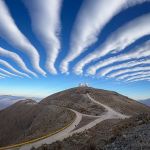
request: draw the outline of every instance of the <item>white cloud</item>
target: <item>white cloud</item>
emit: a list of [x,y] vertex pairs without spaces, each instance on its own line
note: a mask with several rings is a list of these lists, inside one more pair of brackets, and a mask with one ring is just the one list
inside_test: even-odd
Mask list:
[[24,73],[19,71],[12,66],[7,62],[3,60],[0,59],[0,64],[4,66],[12,71],[17,74],[23,76],[30,78],[32,78],[30,76]]
[[115,79],[119,80],[123,80],[126,79],[130,77],[141,75],[150,74],[150,71],[139,71],[137,72],[132,73],[128,74],[127,74],[120,76],[117,78]]
[[67,56],[63,61],[61,65],[61,71],[63,72],[67,72],[69,63],[71,61],[81,54],[86,48],[97,41],[98,37],[98,35],[104,26],[122,7],[124,3],[124,0],[115,1],[111,0],[112,1],[106,0],[98,0],[90,1],[92,0],[87,0],[83,5],[80,10],[73,30],[71,40],[71,44],[70,46],[71,48],[68,55]]
[[[116,53],[122,50],[129,45],[133,43],[138,39],[146,35],[149,35],[150,33],[150,27],[149,29],[150,21],[150,14],[146,14],[148,15],[144,15],[133,20],[121,27],[116,31],[110,35],[110,36],[103,45],[102,45],[98,48],[92,53],[88,55],[75,65],[74,71],[76,74],[80,74],[83,72],[83,68],[84,66],[92,61],[93,61],[106,55],[109,53]],[[94,65],[94,68],[98,69],[100,64],[101,63],[96,63],[98,64]]]
[[117,77],[124,74],[128,74],[133,72],[144,71],[150,71],[150,66],[147,66],[143,67],[136,67],[128,69],[120,70],[110,74],[110,75],[107,76],[110,78],[112,78]]
[[40,57],[36,49],[35,48],[29,41],[21,32],[16,25],[12,17],[11,16],[7,7],[3,0],[0,0],[0,36],[17,49],[27,54],[29,57],[31,61],[32,65],[36,71],[37,71],[43,75],[47,74],[41,69],[39,65],[40,61]]
[[0,73],[0,76],[3,77],[11,77],[9,75],[2,73]]
[[0,76],[0,79],[4,79],[6,77]]
[[136,79],[133,80],[128,82],[129,83],[134,82],[146,80],[144,81],[150,81],[150,75],[149,77],[145,77]]
[[[133,59],[137,59],[145,57],[150,56],[149,45],[150,47],[150,40],[149,40],[147,41],[143,44],[139,46],[135,46],[137,47],[135,48],[131,51],[127,53],[114,56],[115,57],[111,57],[103,61],[101,61],[98,63],[88,68],[87,73],[88,71],[88,74],[94,75],[96,73],[97,69],[99,69],[108,65],[112,65],[113,63],[125,61],[129,60],[128,61]],[[107,72],[105,73],[107,73],[118,68],[115,68],[120,66],[112,66],[107,68],[106,67],[106,71],[105,69],[103,70]]]
[[12,52],[0,47],[0,56],[4,56],[10,58],[19,65],[20,68],[24,71],[33,75],[33,76],[38,77],[37,74],[36,74],[27,68],[26,64],[24,62],[19,55],[13,52]]
[[13,76],[22,77],[20,76],[19,76],[8,71],[4,69],[0,68],[0,71],[8,75],[9,76]]
[[87,48],[98,40],[98,36],[101,32],[103,28],[113,17],[114,16],[122,10],[129,7],[137,4],[142,3],[150,0],[134,0],[134,2],[130,0],[93,0],[95,1],[90,0],[86,0],[83,4],[80,11],[79,11],[72,34],[71,39],[70,50],[67,56],[62,62],[60,68],[62,72],[62,73],[66,73],[68,71],[69,63],[77,57],[83,52],[87,49],[85,48]]
[[101,70],[99,74],[99,75],[104,76],[105,76],[111,72],[112,71],[125,68],[129,68],[137,66],[137,65],[150,64],[150,60],[143,59],[141,60],[131,61],[117,65],[109,67],[106,68]]
[[145,78],[150,77],[150,72],[149,74],[145,74],[139,75],[134,76],[127,79],[124,81],[131,81],[137,79]]
[[[113,65],[111,64],[116,63],[129,60],[135,59],[139,59],[145,57],[150,56],[149,45],[150,47],[150,40],[147,41],[143,44],[139,46],[137,46],[131,51],[127,53],[114,56],[115,57],[111,57],[103,61],[101,61],[98,63],[90,67],[89,68],[87,71],[89,74],[94,75],[96,73],[97,69],[99,69],[103,67],[106,67],[107,65]],[[114,69],[113,66],[112,67],[113,70],[116,69],[114,65]]]
[[58,38],[60,31],[60,13],[62,0],[43,0],[45,1],[39,0],[23,0],[24,3],[28,10],[31,17],[33,31],[34,31],[38,38],[42,43],[46,50],[47,54],[46,63],[46,67],[52,74],[56,74],[57,72],[57,71],[54,65],[57,57],[59,53],[60,45],[59,36]]

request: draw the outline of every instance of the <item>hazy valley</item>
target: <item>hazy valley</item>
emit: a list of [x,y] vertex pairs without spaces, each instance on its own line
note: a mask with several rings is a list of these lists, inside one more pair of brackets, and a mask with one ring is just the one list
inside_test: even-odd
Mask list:
[[149,99],[141,100],[140,102],[146,105],[150,106],[150,97]]

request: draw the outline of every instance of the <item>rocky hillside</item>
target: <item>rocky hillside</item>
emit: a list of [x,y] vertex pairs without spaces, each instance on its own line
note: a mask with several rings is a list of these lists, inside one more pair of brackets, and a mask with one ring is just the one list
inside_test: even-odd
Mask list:
[[[93,104],[92,102],[89,102],[89,97],[86,95],[89,95],[95,100],[106,106],[108,106],[114,110],[123,114],[131,116],[129,118],[124,120],[119,118],[115,119],[110,118],[98,123],[97,125],[89,129],[82,132],[73,134],[72,136],[67,138],[62,141],[58,141],[48,145],[46,143],[40,147],[36,149],[39,150],[96,150],[115,150],[113,149],[122,150],[129,150],[127,149],[137,150],[143,148],[143,150],[147,150],[150,149],[149,141],[150,137],[149,138],[150,132],[150,109],[149,107],[120,94],[115,92],[111,91],[102,90],[88,87],[77,87],[54,94],[46,98],[39,103],[44,104],[53,104],[59,106],[61,105],[65,107],[69,107],[78,111],[82,112],[83,107],[86,111],[82,113],[94,114],[93,110],[91,109]],[[79,126],[81,126],[88,122],[87,120],[92,118],[86,117],[83,117]],[[105,112],[106,114],[106,110],[103,110],[103,108],[100,108],[100,112]],[[34,146],[32,149],[35,150]],[[80,105],[81,102],[81,107]]]
[[93,89],[93,88],[89,90],[90,95],[96,100],[111,107],[117,111],[124,114],[131,115],[137,114],[145,112],[149,112],[150,111],[149,107],[148,107],[145,105],[139,102],[129,98],[116,92],[103,90],[95,89]]
[[75,116],[75,114],[69,110],[56,106],[50,105],[45,105],[39,104],[32,100],[23,100],[25,101],[20,101],[3,110],[0,111],[0,147],[5,146],[16,143],[20,143],[20,142],[36,138],[46,134],[57,129],[58,129],[71,122]]
[[67,138],[66,139],[62,141],[58,141],[54,143],[49,145],[45,144],[40,147],[36,149],[32,148],[34,150],[142,150],[149,150],[150,148],[150,114],[148,114],[142,113],[144,114],[139,114],[132,117],[128,119],[123,120],[115,119],[106,120],[98,124],[94,127],[88,130],[81,133],[75,134],[71,137]]
[[90,101],[86,94],[89,93],[91,97],[100,102],[109,106],[117,111],[122,113],[124,114],[131,115],[140,113],[150,111],[149,107],[146,106],[138,102],[120,94],[112,91],[108,91],[89,87],[76,87],[78,88],[74,88],[70,89],[60,92],[54,94],[47,97],[40,102],[40,103],[45,104],[55,104],[53,105],[68,107],[76,110],[82,113],[91,114],[96,114],[101,115],[99,114],[105,111],[104,108],[97,105],[96,105]]
[[[77,126],[75,126],[75,130],[95,121],[98,116],[101,120],[101,115],[104,117],[109,114],[109,120],[107,117],[105,121],[99,122],[96,126],[92,126],[92,128],[82,133],[76,134],[70,137],[62,142],[57,142],[51,145],[47,145],[47,146],[56,150],[61,150],[60,147],[61,146],[63,150],[75,150],[79,148],[81,150],[90,146],[103,146],[104,147],[107,143],[108,149],[111,144],[120,134],[124,132],[122,129],[118,135],[118,130],[114,135],[115,127],[119,125],[124,123],[119,119],[112,119],[110,114],[106,112],[116,112],[115,116],[119,114],[118,112],[122,113],[121,116],[137,116],[142,113],[150,113],[150,108],[140,103],[118,93],[111,91],[102,90],[89,87],[77,87],[62,91],[54,94],[47,97],[38,103],[32,100],[28,99],[29,100],[20,101],[5,109],[0,111],[0,146],[6,146],[12,144],[18,143],[39,137],[57,129],[64,127],[65,125],[69,123],[75,118],[75,114],[70,110],[68,108],[78,111],[81,116],[81,120]],[[133,123],[131,122],[135,120],[131,120],[128,126]],[[100,101],[100,104],[95,103]],[[110,111],[112,107],[113,111]],[[107,108],[109,105],[109,109]],[[88,115],[95,115],[91,116]]]
[[124,120],[118,123],[113,129],[113,134],[114,138],[109,142],[108,143],[105,147],[106,149],[111,150],[115,149],[119,149],[130,150],[128,149],[137,150],[135,149],[149,150],[150,148],[150,114],[142,114],[135,116],[129,119]]
[[40,102],[41,104],[52,105],[50,104],[54,105],[61,106],[69,108],[76,110],[81,113],[92,115],[99,115],[105,111],[106,110],[102,107],[98,105],[97,105],[90,100],[89,99],[86,94],[89,91],[86,91],[90,88],[82,87],[77,87],[79,88],[74,88],[59,92],[49,96],[44,99]]

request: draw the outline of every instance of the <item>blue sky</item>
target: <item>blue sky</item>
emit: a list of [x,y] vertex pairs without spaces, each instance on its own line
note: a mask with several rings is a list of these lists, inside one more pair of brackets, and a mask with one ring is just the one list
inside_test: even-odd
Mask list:
[[7,94],[27,96],[45,97],[55,92],[76,86],[82,82],[87,82],[91,86],[98,88],[116,91],[129,97],[136,99],[145,99],[150,97],[150,52],[149,48],[150,42],[150,0],[136,0],[132,1],[128,0],[111,0],[113,1],[105,0],[43,0],[0,0],[0,94]]

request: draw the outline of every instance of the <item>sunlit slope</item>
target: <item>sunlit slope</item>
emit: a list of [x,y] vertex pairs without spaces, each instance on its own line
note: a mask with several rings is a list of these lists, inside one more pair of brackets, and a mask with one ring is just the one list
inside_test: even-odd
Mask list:
[[40,102],[40,103],[45,104],[55,104],[53,105],[68,107],[76,110],[82,113],[91,114],[99,114],[105,111],[106,110],[102,107],[95,104],[90,101],[86,94],[89,93],[89,95],[98,101],[109,106],[117,111],[122,113],[124,114],[131,115],[147,111],[150,111],[149,107],[146,106],[138,102],[120,94],[112,91],[103,90],[101,89],[97,89],[89,87],[75,87],[77,88],[73,88],[56,93],[47,97]]
[[20,143],[24,141],[28,141],[28,140],[37,138],[47,134],[50,132],[61,128],[72,121],[74,116],[73,112],[63,108],[51,105],[45,105],[39,104],[32,100],[27,100],[23,101],[20,101],[5,109],[1,111],[0,112],[0,147],[5,146],[12,144]]

